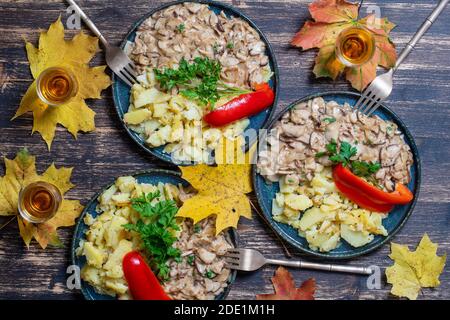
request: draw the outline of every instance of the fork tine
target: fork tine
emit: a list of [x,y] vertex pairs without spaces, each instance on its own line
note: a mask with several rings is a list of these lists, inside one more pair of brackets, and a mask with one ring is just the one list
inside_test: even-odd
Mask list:
[[131,60],[130,59],[129,63],[134,70],[136,70],[137,69],[135,63]]
[[137,83],[138,82],[135,76],[125,67],[126,68],[122,69],[122,72],[126,74],[129,79],[130,79],[133,84]]
[[380,106],[381,102],[381,99],[380,101],[376,103],[376,104],[367,114],[367,116],[371,116]]
[[131,65],[130,63],[123,68],[131,75],[135,78],[137,78],[137,74],[135,70]]
[[376,95],[373,91],[368,95],[366,96],[366,100],[365,98],[363,105],[362,103],[357,110],[358,112],[365,113],[362,111],[366,109],[368,104],[370,104],[373,100],[373,99]]
[[227,258],[225,258],[225,263],[229,265],[236,266],[240,265],[239,264],[239,260]]
[[378,97],[374,96],[371,100],[361,112],[362,113],[366,115],[367,115],[368,111],[371,110],[372,107],[377,104],[380,99]]
[[117,72],[116,75],[124,82],[129,86],[132,87],[133,84],[132,84],[128,78],[123,75],[122,74],[121,72]]
[[135,65],[131,60],[128,64],[128,66],[130,69],[130,71],[131,69],[136,76],[137,74],[136,69],[137,71],[137,69]]
[[364,98],[365,100],[365,96],[364,94],[366,93],[363,93],[360,98],[354,106],[353,109],[354,110],[356,111],[363,100]]
[[240,258],[240,254],[238,253],[234,253],[226,252],[228,253],[224,255],[224,257],[229,258],[239,259]]
[[232,249],[228,249],[227,251],[227,254],[230,253],[240,254],[241,251],[238,249],[234,249],[236,248]]
[[[120,74],[122,80],[123,80],[130,86],[131,86],[135,83],[134,82],[130,75],[123,70],[122,69],[119,73],[119,76]],[[126,81],[124,80],[125,78],[126,80]]]
[[369,97],[365,95],[366,96],[362,96],[360,100],[362,100],[359,103],[354,109],[355,112],[360,112],[361,109],[364,108],[368,101]]
[[370,86],[363,91],[360,98],[357,102],[353,108],[354,110],[358,110],[359,105],[366,99],[366,97],[372,93],[372,90]]
[[225,268],[229,269],[240,270],[239,265],[225,263]]
[[365,91],[364,91],[361,97],[358,101],[356,105],[354,106],[353,110],[358,112],[358,111],[362,109],[367,102],[367,100],[372,93],[372,91],[368,89]]

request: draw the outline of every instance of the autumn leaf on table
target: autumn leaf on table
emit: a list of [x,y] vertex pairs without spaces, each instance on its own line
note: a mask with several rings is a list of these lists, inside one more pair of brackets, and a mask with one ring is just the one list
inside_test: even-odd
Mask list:
[[60,246],[57,230],[60,227],[67,227],[75,224],[75,219],[81,214],[83,207],[78,201],[63,199],[60,208],[54,217],[47,222],[35,225],[24,220],[18,213],[18,200],[20,190],[30,184],[38,181],[42,181],[50,183],[56,186],[63,195],[75,186],[70,181],[72,170],[71,168],[56,168],[53,163],[42,175],[38,175],[36,171],[36,159],[26,149],[22,149],[13,160],[5,158],[4,159],[6,169],[4,177],[0,177],[0,216],[17,216],[20,234],[28,248],[34,237],[44,250],[49,244],[55,246]]
[[178,217],[191,218],[196,223],[212,215],[216,215],[216,234],[229,227],[236,228],[240,217],[241,216],[251,219],[251,210],[250,201],[246,195],[252,191],[250,155],[252,151],[246,154],[241,150],[242,141],[237,141],[223,140],[215,150],[217,166],[210,166],[203,164],[192,166],[180,167],[182,174],[182,178],[189,182],[198,192],[195,196],[185,201],[183,205],[178,212]]
[[257,300],[314,300],[314,296],[316,287],[315,280],[312,278],[307,280],[298,288],[296,288],[294,280],[291,274],[288,270],[283,267],[280,267],[276,270],[274,278],[273,276],[272,281],[275,290],[275,294],[260,294],[256,296]]
[[[340,74],[345,73],[347,79],[355,89],[362,91],[376,76],[377,65],[387,68],[390,68],[394,66],[397,59],[396,49],[389,37],[390,32],[395,26],[386,18],[376,18],[374,14],[361,19],[358,18],[358,4],[349,2],[344,0],[317,0],[310,4],[309,9],[311,15],[314,21],[307,21],[299,32],[294,37],[291,44],[304,50],[308,50],[314,48],[318,48],[319,52],[316,58],[314,70],[313,71],[317,78],[322,77],[329,77],[335,80]],[[366,28],[374,35],[376,48],[374,55],[370,61],[359,67],[352,68],[346,67],[337,59],[335,51],[335,46],[338,35],[344,30],[352,26]]]
[[389,256],[395,263],[386,269],[386,274],[388,283],[392,284],[391,294],[401,297],[406,297],[412,300],[416,299],[421,288],[436,287],[440,285],[439,277],[443,270],[446,260],[446,253],[442,256],[437,256],[438,245],[432,242],[426,233],[417,247],[416,251],[410,251],[408,246],[391,243],[391,253]]
[[99,50],[98,43],[98,38],[89,36],[81,32],[74,36],[72,40],[64,40],[64,28],[60,18],[46,31],[40,34],[39,45],[37,49],[34,45],[26,41],[26,48],[31,71],[33,78],[37,79],[41,72],[50,67],[64,67],[72,71],[78,81],[78,94],[67,103],[56,107],[48,106],[39,99],[36,92],[36,81],[33,82],[25,94],[13,119],[31,111],[34,117],[32,133],[39,132],[50,150],[55,134],[56,126],[61,123],[76,139],[78,132],[90,132],[95,130],[94,118],[95,114],[86,104],[85,99],[99,99],[102,90],[110,86],[110,78],[104,71],[107,66],[89,67],[89,62]]

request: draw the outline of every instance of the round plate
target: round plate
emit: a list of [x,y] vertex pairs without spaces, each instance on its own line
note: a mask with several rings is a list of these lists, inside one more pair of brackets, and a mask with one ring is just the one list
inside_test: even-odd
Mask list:
[[[256,166],[253,167],[253,181],[258,202],[264,214],[268,219],[278,234],[285,240],[293,246],[306,253],[317,257],[333,259],[347,259],[356,257],[370,252],[380,247],[394,236],[402,227],[406,222],[414,208],[419,195],[419,191],[421,175],[421,165],[417,147],[410,132],[397,115],[384,105],[383,105],[374,113],[383,119],[391,121],[397,124],[399,128],[404,134],[404,138],[406,142],[410,147],[414,158],[414,163],[411,168],[411,181],[408,186],[410,190],[414,193],[414,200],[407,205],[401,206],[396,206],[383,221],[384,226],[388,232],[388,236],[375,236],[374,240],[368,244],[358,248],[354,248],[343,240],[339,247],[327,253],[318,252],[310,249],[308,243],[305,238],[299,236],[297,231],[291,226],[277,222],[272,219],[272,201],[279,190],[279,183],[267,183],[264,178],[257,173]],[[302,102],[318,97],[323,97],[325,101],[335,101],[342,105],[346,103],[353,105],[357,102],[361,95],[357,93],[347,92],[326,92],[328,93],[316,94],[305,97],[291,104],[272,121],[268,127],[270,129],[281,117],[285,113],[293,107]]]
[[[94,217],[98,215],[96,208],[98,204],[98,197],[107,189],[113,185],[112,183],[104,188],[92,198],[86,206],[77,222],[72,243],[71,251],[72,265],[76,265],[81,269],[86,263],[86,258],[83,256],[77,256],[75,252],[79,245],[81,239],[85,239],[85,233],[88,229],[88,227],[84,222],[85,215],[89,213]],[[189,186],[188,182],[181,178],[181,174],[174,171],[157,169],[153,169],[138,173],[132,176],[140,183],[156,184],[159,182],[177,185],[181,183],[184,186]],[[103,295],[96,292],[93,287],[83,280],[81,282],[81,291],[86,300],[114,300],[117,299],[108,295]],[[237,271],[232,271],[229,278],[227,288],[220,295],[216,297],[216,300],[224,300],[227,296],[236,277]],[[228,238],[235,247],[238,247],[238,235],[234,229],[228,229]]]
[[[266,44],[266,54],[269,58],[269,63],[274,74],[269,82],[269,84],[275,93],[275,100],[272,106],[260,113],[249,118],[250,122],[248,129],[253,129],[257,131],[265,126],[272,116],[278,101],[279,84],[278,75],[278,68],[275,55],[271,45],[266,37],[258,27],[244,14],[231,6],[225,4],[204,0],[206,1],[195,1],[198,3],[208,4],[211,10],[217,13],[222,11],[228,16],[232,16],[240,18],[247,22],[257,31],[260,36],[262,41]],[[129,110],[130,94],[130,87],[125,84],[120,78],[113,74],[113,83],[112,87],[114,104],[118,115],[128,135],[143,149],[148,153],[162,160],[173,163],[170,154],[163,152],[164,146],[156,148],[152,148],[146,145],[144,141],[139,134],[127,127],[123,120],[124,114]],[[173,5],[179,4],[190,1],[176,1],[164,5],[148,13],[135,24],[125,39],[121,46],[123,50],[128,42],[134,42],[137,28],[148,18],[158,11],[165,9]],[[248,150],[248,142],[246,146]]]

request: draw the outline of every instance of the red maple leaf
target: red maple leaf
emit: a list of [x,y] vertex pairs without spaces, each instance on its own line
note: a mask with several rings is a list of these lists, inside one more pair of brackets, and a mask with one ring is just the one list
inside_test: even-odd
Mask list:
[[298,288],[296,288],[294,280],[290,272],[286,268],[280,267],[275,271],[275,276],[271,279],[275,290],[275,294],[260,294],[256,296],[257,300],[314,300],[314,296],[316,287],[315,279],[312,278],[307,280]]

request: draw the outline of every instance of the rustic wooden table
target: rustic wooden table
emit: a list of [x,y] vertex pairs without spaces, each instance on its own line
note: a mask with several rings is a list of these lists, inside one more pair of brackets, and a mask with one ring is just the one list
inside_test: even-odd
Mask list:
[[[73,181],[77,186],[70,193],[70,197],[86,203],[92,195],[119,175],[125,175],[151,167],[172,168],[171,166],[145,154],[125,133],[114,110],[110,89],[105,91],[101,100],[89,101],[89,105],[97,112],[95,133],[81,134],[76,142],[65,129],[59,128],[50,153],[38,134],[30,136],[32,121],[30,116],[9,122],[32,79],[24,48],[24,38],[36,43],[39,30],[46,29],[60,14],[65,22],[68,18],[65,1],[0,0],[0,155],[12,158],[21,147],[26,147],[38,157],[38,170],[43,170],[54,160],[58,166],[74,166]],[[432,240],[440,244],[442,253],[450,249],[450,105],[450,8],[447,8],[396,76],[395,90],[388,103],[409,127],[419,147],[423,167],[422,186],[418,204],[407,224],[394,238],[395,242],[415,246],[426,231]],[[309,16],[307,6],[311,0],[227,0],[245,13],[267,34],[275,49],[280,69],[281,91],[280,108],[303,96],[316,92],[350,89],[345,81],[316,81],[311,73],[315,52],[302,52],[289,46],[290,39]],[[65,248],[41,250],[33,244],[28,251],[18,234],[16,222],[0,231],[0,299],[82,299],[81,293],[66,289],[66,269],[70,262],[70,245],[73,231],[70,227],[60,232]],[[167,1],[79,0],[81,5],[114,44],[121,42],[131,25],[145,13]],[[380,290],[368,290],[365,277],[299,270],[292,270],[298,284],[309,277],[317,278],[317,299],[383,299],[392,298],[384,278]],[[382,15],[399,25],[391,34],[399,49],[403,47],[436,4],[437,0],[381,0],[367,2],[361,10],[366,11],[368,5],[379,5]],[[250,221],[242,221],[238,229],[243,243],[246,247],[256,248],[273,257],[282,258],[284,253],[276,239],[256,216]],[[256,293],[270,292],[272,288],[270,280],[275,268],[268,267],[258,272],[239,276],[231,291],[229,299],[253,299]],[[373,253],[351,261],[358,265],[377,265],[384,268],[390,264],[389,245],[385,246]],[[418,298],[424,299],[450,299],[450,268],[446,268],[441,277],[441,286],[435,290],[425,289]],[[104,58],[100,53],[94,62],[104,64]],[[4,166],[0,165],[0,175],[4,175]]]

